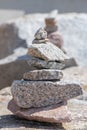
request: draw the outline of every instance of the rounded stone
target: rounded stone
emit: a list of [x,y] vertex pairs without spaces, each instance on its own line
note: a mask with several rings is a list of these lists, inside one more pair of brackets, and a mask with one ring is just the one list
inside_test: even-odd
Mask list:
[[45,21],[46,26],[52,26],[57,25],[57,20],[54,18],[46,18]]
[[60,48],[63,46],[63,39],[61,35],[57,32],[54,32],[48,35],[48,37],[49,41],[55,45]]

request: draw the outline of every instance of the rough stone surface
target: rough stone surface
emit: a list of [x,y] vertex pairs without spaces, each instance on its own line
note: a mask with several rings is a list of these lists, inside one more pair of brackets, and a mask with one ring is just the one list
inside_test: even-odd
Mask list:
[[64,61],[64,60],[68,59],[68,55],[67,57],[61,50],[51,43],[49,42],[45,43],[47,44],[33,44],[29,49],[28,54],[35,57],[46,60],[47,61]]
[[63,39],[61,35],[60,36],[59,32],[54,32],[48,35],[48,37],[49,41],[55,45],[60,48],[63,46]]
[[14,100],[11,100],[8,105],[8,108],[11,112],[20,117],[23,118],[30,120],[38,121],[43,122],[57,123],[70,122],[71,120],[71,114],[68,110],[66,105],[63,104],[65,103],[63,103],[59,105],[52,106],[41,108],[34,108],[26,109],[22,109],[15,104]]
[[65,64],[63,63],[51,61],[45,61],[37,58],[31,57],[30,56],[29,60],[27,60],[28,63],[30,67],[32,66],[37,68],[38,69],[57,69],[61,70],[61,69],[65,68]]
[[12,85],[11,91],[14,99],[18,106],[23,108],[38,107],[46,106],[56,104],[62,102],[60,101],[65,101],[80,95],[82,94],[82,90],[80,85],[79,84],[75,82],[65,81],[66,82],[62,81],[58,82],[44,81],[30,81],[18,80],[20,81],[16,80],[18,81],[14,81]]
[[63,76],[63,75],[62,71],[58,70],[48,69],[44,69],[40,70],[38,70],[30,71],[25,73],[24,72],[23,79],[30,80],[40,80],[44,81],[45,79],[45,81],[48,80],[49,81],[50,80],[55,81],[56,80],[60,80]]

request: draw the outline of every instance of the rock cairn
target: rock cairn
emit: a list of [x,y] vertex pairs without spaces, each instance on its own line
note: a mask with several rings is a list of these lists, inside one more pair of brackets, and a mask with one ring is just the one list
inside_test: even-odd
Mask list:
[[[35,40],[34,38],[33,43],[29,49],[28,54],[37,59],[40,61],[43,61],[42,64],[44,63],[45,65],[43,65],[43,69],[40,69],[34,70],[24,73],[23,78],[22,80],[17,80],[13,82],[11,87],[11,91],[13,98],[9,103],[8,105],[8,109],[18,116],[29,120],[32,120],[44,122],[59,123],[71,121],[71,115],[67,108],[67,100],[73,98],[82,94],[82,90],[80,84],[77,82],[70,81],[66,81],[62,80],[63,76],[63,74],[61,70],[57,69],[56,68],[55,66],[52,68],[49,67],[49,62],[60,63],[64,61],[69,58],[60,50],[60,49],[48,41],[47,37],[47,33],[41,28],[36,32],[35,36]],[[44,69],[44,66],[46,66],[48,63],[48,67]]]

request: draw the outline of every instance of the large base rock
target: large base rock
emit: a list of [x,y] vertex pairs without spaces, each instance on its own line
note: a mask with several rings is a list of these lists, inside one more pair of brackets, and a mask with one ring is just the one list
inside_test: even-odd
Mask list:
[[11,112],[20,117],[23,118],[30,120],[38,121],[43,122],[58,123],[68,122],[71,121],[71,115],[69,111],[67,110],[67,106],[63,104],[64,103],[58,105],[52,106],[41,108],[37,108],[23,109],[19,107],[15,104],[14,100],[11,100],[8,105],[8,108]]
[[59,103],[62,101],[66,101],[67,100],[75,97],[80,95],[81,93],[82,95],[82,90],[80,84],[76,83],[77,82],[67,81],[69,82],[65,81],[66,82],[62,81],[58,82],[44,81],[29,81],[19,80],[18,82],[18,80],[13,82],[11,90],[12,92],[13,97],[18,106],[22,107],[22,108],[39,107],[51,105]]

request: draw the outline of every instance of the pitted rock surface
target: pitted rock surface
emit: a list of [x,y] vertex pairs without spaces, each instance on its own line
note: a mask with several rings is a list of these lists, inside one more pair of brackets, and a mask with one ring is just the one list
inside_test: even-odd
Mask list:
[[21,80],[17,80],[13,82],[11,89],[12,94],[15,101],[18,106],[22,108],[38,107],[42,107],[56,104],[62,102],[60,101],[65,101],[80,95],[82,94],[82,90],[81,86],[77,82],[63,81],[58,82],[44,81],[27,81]]

